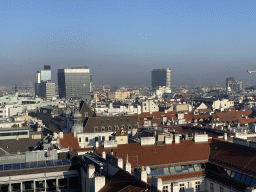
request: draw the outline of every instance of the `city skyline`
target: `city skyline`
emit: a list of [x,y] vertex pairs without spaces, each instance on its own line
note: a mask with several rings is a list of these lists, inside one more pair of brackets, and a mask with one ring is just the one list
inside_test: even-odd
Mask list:
[[254,84],[256,78],[255,74],[247,74],[246,70],[254,70],[255,58],[255,23],[255,3],[251,1],[197,1],[129,1],[125,2],[115,1],[50,0],[42,2],[18,1],[0,2],[0,14],[2,19],[0,31],[1,37],[0,58],[0,78],[1,84],[10,86],[21,82],[25,80],[34,82],[34,74],[45,65],[52,65],[52,81],[57,83],[57,69],[85,66],[90,68],[94,84],[128,85],[149,86],[151,83],[150,72],[156,68],[168,68],[172,71],[173,85],[181,85],[190,80],[197,85],[212,85],[221,82],[225,83],[226,78],[232,76],[246,83]]

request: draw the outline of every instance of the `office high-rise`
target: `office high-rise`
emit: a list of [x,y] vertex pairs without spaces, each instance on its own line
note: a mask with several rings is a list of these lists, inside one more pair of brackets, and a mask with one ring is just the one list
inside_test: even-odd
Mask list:
[[38,71],[37,71],[35,79],[35,97],[39,97],[43,98],[47,100],[51,100],[52,98],[56,96],[55,91],[55,83],[52,83],[51,78],[51,66],[49,65],[44,65],[44,70]]
[[172,83],[172,71],[168,68],[163,68],[161,69],[156,69],[152,70],[151,75],[152,84],[152,88],[154,89],[158,86],[165,86],[171,89]]
[[87,99],[91,99],[92,91],[92,76],[88,67],[73,67],[70,69],[58,69],[58,80],[59,94],[60,98],[65,98],[67,99],[72,98],[83,99],[83,100]]

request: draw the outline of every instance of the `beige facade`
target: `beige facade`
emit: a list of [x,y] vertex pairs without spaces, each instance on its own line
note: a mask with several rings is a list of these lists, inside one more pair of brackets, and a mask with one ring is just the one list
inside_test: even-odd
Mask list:
[[192,111],[192,106],[188,104],[180,104],[176,105],[176,110],[177,112],[186,111]]
[[128,144],[128,135],[119,135],[121,136],[116,136],[115,138],[117,142],[118,146],[120,144]]
[[120,92],[116,91],[118,92],[109,92],[108,95],[108,99],[123,100],[127,98],[129,95],[130,97],[130,92],[128,91],[124,92]]

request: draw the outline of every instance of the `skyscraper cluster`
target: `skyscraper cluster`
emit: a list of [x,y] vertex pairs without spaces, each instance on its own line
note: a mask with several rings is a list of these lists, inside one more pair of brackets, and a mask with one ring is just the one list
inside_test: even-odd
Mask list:
[[36,75],[35,90],[35,97],[39,97],[43,98],[47,100],[51,100],[52,98],[56,96],[55,93],[55,82],[54,84],[51,80],[51,66],[49,65],[44,65],[44,69],[40,71],[37,71]]

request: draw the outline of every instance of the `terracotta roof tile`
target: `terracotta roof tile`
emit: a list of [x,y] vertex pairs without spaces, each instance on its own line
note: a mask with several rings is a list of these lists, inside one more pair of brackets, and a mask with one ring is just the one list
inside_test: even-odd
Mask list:
[[[152,188],[150,186],[150,185],[136,179],[130,174],[129,173],[122,170],[119,170],[111,179],[107,181],[105,185],[99,192],[116,192],[114,191],[126,192],[130,191],[135,192],[140,192],[143,190]],[[152,192],[156,192],[156,191],[151,189]]]
[[249,172],[256,173],[256,149],[227,142],[214,139],[212,141],[211,151],[209,159],[215,161],[234,167],[240,169],[244,170]]
[[63,137],[63,139],[60,139],[60,143],[63,147],[68,148],[69,148],[69,150],[73,151],[74,149],[78,149],[79,147],[78,139],[73,136],[75,135],[71,134],[64,134]]
[[[125,161],[127,153],[129,157],[129,161],[133,167],[137,167],[138,165],[149,166],[150,165],[157,165],[174,163],[181,162],[195,161],[208,159],[209,155],[210,145],[209,143],[195,143],[191,140],[183,140],[178,144],[170,144],[162,146],[153,145],[151,146],[142,146],[137,143],[133,143],[120,145],[116,148],[112,149],[115,154],[120,157]],[[101,155],[102,151],[109,153],[111,149],[105,149],[100,146],[96,151]],[[138,164],[137,166],[137,157],[138,155]]]

